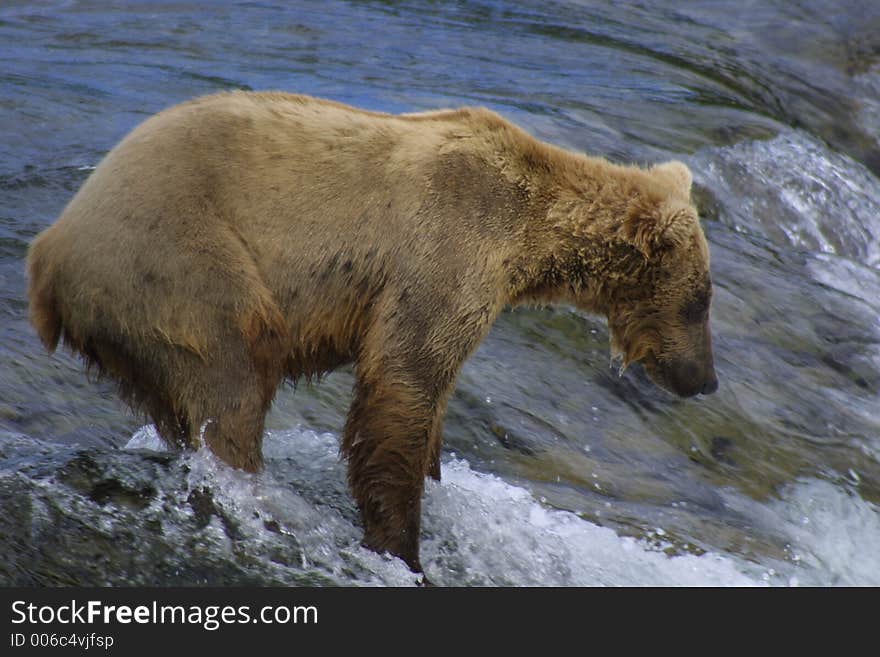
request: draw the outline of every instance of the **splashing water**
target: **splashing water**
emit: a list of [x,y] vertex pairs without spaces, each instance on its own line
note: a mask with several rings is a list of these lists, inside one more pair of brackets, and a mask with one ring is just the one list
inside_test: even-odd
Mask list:
[[[436,583],[447,585],[579,585],[734,586],[808,584],[831,581],[836,584],[880,584],[880,514],[874,505],[847,496],[826,482],[809,481],[797,485],[768,509],[732,492],[727,495],[730,506],[743,510],[748,506],[762,522],[782,528],[790,545],[790,560],[767,566],[716,553],[667,555],[671,545],[660,540],[653,542],[626,537],[567,512],[549,509],[525,490],[491,475],[474,472],[464,460],[453,458],[443,463],[443,482],[427,482],[424,504],[422,556],[427,575]],[[247,550],[253,555],[270,554],[266,544],[277,544],[279,535],[292,539],[300,556],[288,566],[356,585],[412,585],[415,579],[402,562],[372,553],[359,545],[360,528],[345,489],[344,465],[339,460],[336,436],[299,429],[266,433],[266,472],[254,475],[228,468],[205,449],[182,458],[189,464],[188,490],[211,490],[214,502],[239,525],[238,547],[232,545],[217,520],[214,549]],[[134,435],[126,448],[164,449],[153,427],[145,426]],[[654,536],[661,537],[666,533],[659,527]]]
[[880,267],[880,181],[864,167],[845,155],[833,152],[815,138],[800,132],[786,131],[770,139],[744,142],[722,149],[708,149],[694,157],[692,164],[699,182],[710,187],[730,212],[730,221],[737,230],[759,234],[779,244],[787,244],[802,250],[842,255],[874,268]]
[[680,401],[656,389],[637,364],[620,377],[606,366],[610,337],[604,321],[562,308],[505,312],[462,371],[445,420],[444,482],[426,484],[422,560],[434,581],[447,584],[878,584],[878,506],[880,502],[880,139],[880,72],[875,51],[878,3],[840,3],[828,21],[827,2],[767,0],[738,13],[731,2],[588,3],[404,2],[194,3],[89,4],[47,0],[40,3],[0,3],[5,74],[0,75],[0,124],[10,126],[0,152],[0,460],[0,582],[46,585],[385,585],[411,585],[414,578],[400,562],[365,550],[337,446],[353,388],[350,370],[278,395],[267,422],[266,470],[257,476],[229,470],[205,451],[184,455],[164,451],[154,431],[126,412],[109,384],[87,382],[79,363],[62,351],[47,357],[28,320],[23,258],[30,240],[57,216],[103,155],[145,116],[193,96],[231,88],[286,89],[391,112],[486,104],[545,141],[626,163],[681,159],[692,165],[712,253],[713,341],[721,388],[712,398]]

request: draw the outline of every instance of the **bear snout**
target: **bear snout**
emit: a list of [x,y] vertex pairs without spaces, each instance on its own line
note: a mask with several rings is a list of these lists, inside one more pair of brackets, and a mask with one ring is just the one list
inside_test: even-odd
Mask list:
[[706,379],[700,394],[707,395],[712,394],[716,392],[718,388],[718,378],[713,369],[710,377]]
[[653,359],[644,363],[649,376],[655,384],[680,397],[687,398],[701,394],[706,395],[714,393],[718,388],[718,380],[712,362],[705,364],[695,360],[678,359],[664,362]]

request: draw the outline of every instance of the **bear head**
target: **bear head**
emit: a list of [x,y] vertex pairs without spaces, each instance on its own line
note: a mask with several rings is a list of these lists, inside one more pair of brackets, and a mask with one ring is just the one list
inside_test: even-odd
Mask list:
[[709,316],[712,293],[708,245],[699,222],[698,213],[690,201],[691,175],[685,164],[670,162],[650,168],[646,173],[658,183],[631,203],[618,229],[618,237],[629,253],[630,269],[611,290],[606,308],[611,332],[612,353],[622,359],[624,368],[632,362],[641,362],[651,380],[664,389],[683,397],[716,392],[718,382],[714,366]]

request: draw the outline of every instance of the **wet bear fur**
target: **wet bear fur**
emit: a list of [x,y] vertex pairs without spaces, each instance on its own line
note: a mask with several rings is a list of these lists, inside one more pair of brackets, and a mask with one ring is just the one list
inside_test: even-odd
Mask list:
[[140,125],[106,156],[56,221],[33,241],[28,257],[30,316],[46,348],[54,350],[60,339],[92,367],[117,381],[124,399],[148,414],[168,444],[196,449],[202,439],[227,464],[250,471],[260,470],[264,418],[281,381],[313,377],[353,362],[357,379],[340,449],[348,461],[350,486],[361,512],[367,546],[398,555],[419,572],[420,505],[425,476],[440,477],[441,423],[458,371],[505,306],[523,303],[565,303],[608,317],[614,351],[627,363],[640,361],[656,383],[684,397],[716,389],[708,320],[711,289],[708,246],[690,198],[691,174],[683,163],[670,162],[647,168],[621,166],[542,143],[493,112],[479,108],[396,115],[364,111],[333,102],[287,93],[230,92],[200,98],[161,112]]

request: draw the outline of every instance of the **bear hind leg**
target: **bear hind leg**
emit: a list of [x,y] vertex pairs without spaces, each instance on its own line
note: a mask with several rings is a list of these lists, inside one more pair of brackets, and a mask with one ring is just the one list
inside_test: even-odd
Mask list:
[[[149,349],[126,349],[121,341],[106,339],[92,339],[82,345],[71,345],[84,355],[91,369],[116,381],[122,397],[134,408],[145,412],[153,422],[164,442],[171,448],[199,449],[203,440],[216,455],[231,466],[253,472],[262,467],[262,439],[265,417],[281,379],[280,369],[267,367],[252,355],[244,340],[238,337],[238,345],[229,337],[225,351],[210,362],[185,349],[166,344],[151,344]],[[134,353],[149,353],[149,358],[136,358]]]
[[[413,572],[422,572],[419,554],[421,501],[426,474],[439,479],[439,416],[444,406],[437,397],[437,393],[413,382],[374,371],[370,375],[360,371],[355,388],[355,395],[344,430],[342,452],[348,459],[350,487],[360,510],[364,527],[364,545],[377,552],[388,552],[403,559]],[[400,368],[392,366],[389,370],[400,373]]]
[[[80,339],[66,332],[63,339],[69,348],[82,356],[89,371],[101,378],[109,378],[116,383],[121,398],[137,412],[143,412],[154,423],[161,438],[171,448],[198,448],[198,426],[193,426],[190,411],[191,405],[175,396],[175,387],[170,376],[172,372],[185,370],[196,362],[191,356],[182,363],[180,355],[166,345],[146,349],[118,336],[101,335]],[[149,352],[149,359],[139,356]]]
[[278,358],[279,367],[270,368],[261,367],[241,340],[238,349],[228,346],[218,358],[223,362],[203,363],[201,367],[188,372],[178,390],[178,398],[187,400],[188,408],[186,414],[190,422],[190,430],[196,432],[190,440],[197,445],[203,440],[215,455],[232,467],[255,473],[263,467],[262,444],[265,418],[282,378],[280,367],[282,359]]
[[259,394],[254,390],[246,390],[242,389],[233,401],[216,413],[208,417],[204,425],[204,440],[213,453],[230,466],[250,472],[256,472],[262,469],[263,464],[262,451],[262,444],[265,416],[271,403],[271,397],[267,398]]

